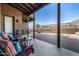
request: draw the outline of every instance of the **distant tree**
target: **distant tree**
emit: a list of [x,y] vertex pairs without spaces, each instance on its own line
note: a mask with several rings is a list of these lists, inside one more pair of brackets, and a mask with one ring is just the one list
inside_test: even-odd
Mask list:
[[40,28],[40,24],[36,23],[36,29],[39,29]]

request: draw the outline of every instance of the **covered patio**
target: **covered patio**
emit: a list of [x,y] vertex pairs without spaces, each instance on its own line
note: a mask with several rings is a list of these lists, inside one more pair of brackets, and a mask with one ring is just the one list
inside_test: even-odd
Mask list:
[[[15,56],[26,56],[24,55],[28,56],[26,55],[35,56],[78,56],[79,54],[76,53],[65,49],[63,48],[61,48],[60,41],[60,19],[61,21],[60,17],[61,13],[60,15],[60,5],[62,4],[58,3],[57,6],[57,45],[56,43],[57,46],[52,45],[46,42],[41,41],[35,38],[35,25],[36,21],[35,23],[36,17],[35,12],[36,12],[44,7],[50,3],[9,3],[5,5],[9,5],[9,6],[22,12],[21,17],[22,15],[22,21],[25,25],[22,24],[18,25],[17,26],[18,22],[20,23],[18,19],[17,20],[17,16],[20,17],[18,16],[19,14],[16,16],[15,15],[16,19],[16,23],[17,24],[13,23],[14,24],[13,28],[13,32],[10,34],[14,34],[12,35],[17,38],[18,40],[19,38],[18,42],[22,43],[23,42],[26,44],[28,45],[24,47],[26,48],[20,53]],[[28,25],[30,21],[33,21],[33,37],[30,37],[29,34],[29,25]],[[5,31],[5,30],[4,26],[3,27],[2,25],[1,31],[4,32],[6,32],[8,30]],[[11,15],[8,13],[10,11],[11,13],[12,11],[9,10],[9,11],[4,10],[5,11],[7,12],[6,14],[6,15],[8,14]],[[19,31],[21,28],[23,30]],[[3,23],[3,25],[6,25],[4,23]],[[21,32],[21,34],[18,33]],[[4,12],[2,13],[5,14]],[[3,6],[2,8],[4,8]],[[21,26],[22,25],[24,26]],[[17,30],[18,28],[18,31]],[[25,30],[27,31],[24,31]],[[43,50],[44,49],[46,50]]]
[[0,44],[1,42],[0,47],[0,55],[3,56],[27,56],[32,53],[34,53],[33,44],[30,44],[30,42],[34,40],[35,36],[35,27],[34,25],[33,32],[33,38],[30,38],[29,35],[29,30],[28,23],[33,20],[35,25],[35,21],[34,16],[30,15],[32,14],[39,10],[48,4],[49,3],[43,3],[45,4],[41,3],[43,4],[39,3],[22,3],[24,4],[20,3],[3,3],[5,4],[0,4],[0,13],[1,11],[0,15],[1,19],[0,17],[0,23],[1,21],[0,26],[1,24],[0,29]]

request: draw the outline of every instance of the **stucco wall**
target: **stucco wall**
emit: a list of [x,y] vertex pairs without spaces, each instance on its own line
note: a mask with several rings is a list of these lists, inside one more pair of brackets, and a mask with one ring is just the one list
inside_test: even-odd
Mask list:
[[[3,24],[3,15],[14,16],[15,24],[15,31],[18,30],[20,30],[21,32],[21,30],[26,28],[26,23],[22,21],[22,12],[14,8],[13,7],[6,4],[1,4],[1,10],[2,14],[1,12],[1,17],[0,17],[2,21]],[[15,21],[18,20],[18,23]],[[3,30],[3,25],[2,28]],[[1,26],[0,25],[0,27],[1,27]]]

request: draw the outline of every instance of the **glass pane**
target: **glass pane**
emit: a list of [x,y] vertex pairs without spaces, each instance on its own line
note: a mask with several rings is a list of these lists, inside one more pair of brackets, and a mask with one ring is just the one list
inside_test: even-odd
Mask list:
[[68,49],[72,51],[77,52],[79,53],[79,4],[78,3],[74,4],[76,3],[62,3],[61,6],[61,46],[64,48]]
[[36,38],[43,41],[51,44],[56,45],[57,41],[57,31],[56,30],[57,26],[56,28],[57,22],[57,5],[55,2],[54,4],[50,4],[45,7],[34,14],[36,14]]

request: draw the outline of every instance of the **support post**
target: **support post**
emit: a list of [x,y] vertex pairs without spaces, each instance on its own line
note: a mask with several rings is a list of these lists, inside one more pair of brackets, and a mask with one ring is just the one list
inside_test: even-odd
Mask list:
[[33,21],[33,39],[35,39],[35,14],[33,14],[33,18],[34,16]]
[[[33,14],[33,39],[35,39],[35,14]],[[32,45],[32,53],[34,53],[34,49]]]
[[27,38],[29,35],[29,18],[27,16]]
[[60,15],[61,17],[60,12],[60,3],[58,3],[57,7],[58,5],[58,9],[57,13],[58,11],[57,22],[57,48],[60,48]]

